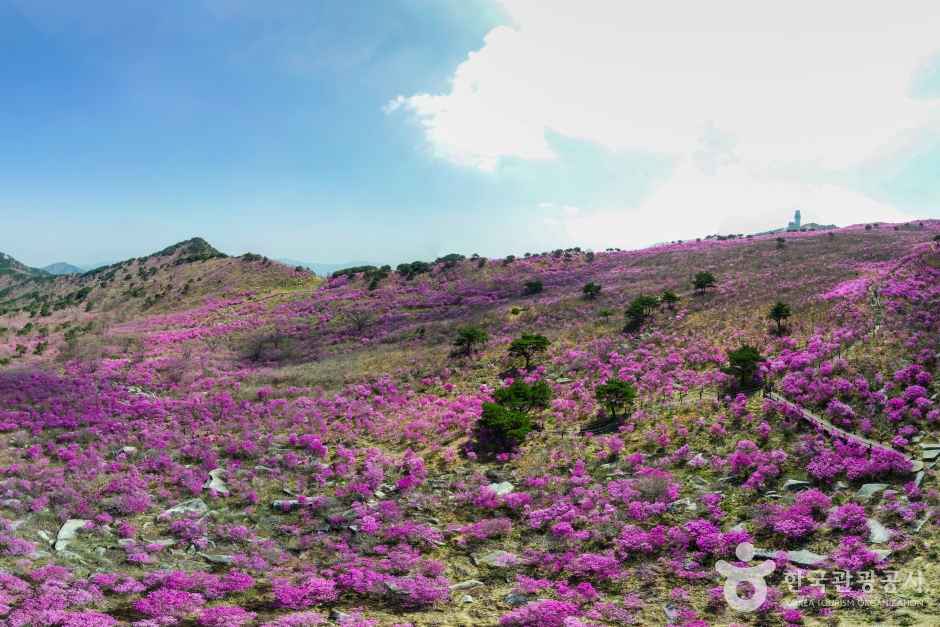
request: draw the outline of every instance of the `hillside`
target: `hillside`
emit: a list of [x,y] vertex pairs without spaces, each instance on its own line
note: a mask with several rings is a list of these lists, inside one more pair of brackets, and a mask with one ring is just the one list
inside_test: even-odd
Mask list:
[[[935,466],[940,450],[937,370],[940,365],[940,220],[917,223],[674,243],[635,251],[558,250],[516,259],[449,257],[342,274],[324,281],[256,256],[226,257],[199,238],[77,277],[22,276],[0,293],[5,340],[0,335],[0,443],[3,592],[10,624],[116,625],[464,625],[468,626],[937,624],[940,499]],[[753,613],[729,607],[718,565],[741,567],[740,544],[756,546],[755,560],[773,565],[766,601]]]
[[[25,363],[67,356],[64,352],[89,349],[89,344],[108,344],[110,326],[146,314],[163,313],[189,308],[212,298],[226,298],[255,290],[292,289],[312,279],[312,275],[289,268],[256,255],[231,258],[218,251],[201,238],[194,238],[171,246],[147,256],[124,261],[83,273],[54,276],[42,271],[34,271],[14,262],[8,264],[7,282],[0,290],[0,363]],[[96,338],[89,343],[84,336]]]
[[41,277],[47,274],[45,271],[27,266],[14,258],[4,253],[0,252],[0,281],[6,282],[7,284],[27,278],[32,277]]

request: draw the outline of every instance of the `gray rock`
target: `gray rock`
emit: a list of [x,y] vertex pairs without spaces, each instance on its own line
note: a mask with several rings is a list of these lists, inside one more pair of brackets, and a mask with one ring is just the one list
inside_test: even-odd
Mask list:
[[[810,566],[815,565],[827,559],[827,555],[820,555],[804,549],[793,551],[785,551],[788,560],[794,563]],[[775,555],[780,551],[769,549],[754,549],[754,556],[770,559],[775,559]]]
[[676,623],[679,618],[679,610],[672,605],[667,603],[663,606],[663,610],[667,620],[667,624],[671,625]]
[[515,490],[513,484],[507,481],[502,482],[489,484],[488,488],[494,492],[498,496],[503,496],[511,493]]
[[788,551],[788,559],[792,562],[803,565],[812,566],[828,559],[828,556],[816,554],[810,551],[803,549],[795,551]]
[[872,549],[872,552],[878,555],[882,561],[888,558],[892,553],[892,551],[887,549]]
[[518,555],[502,550],[497,550],[478,557],[474,558],[475,563],[490,566],[496,568],[509,568],[515,565],[518,561]]
[[472,589],[484,585],[483,582],[476,580],[464,580],[466,581],[459,582],[450,586],[451,591],[462,591]]
[[132,546],[137,543],[134,539],[130,538],[122,538],[118,540],[118,545],[122,547]]
[[875,494],[888,488],[888,484],[875,483],[863,484],[856,494],[856,498],[866,501],[872,498]]
[[936,449],[927,449],[923,450],[921,455],[923,460],[930,461],[936,459],[940,454],[940,448]]
[[68,519],[58,531],[54,548],[58,552],[65,551],[69,544],[76,539],[78,531],[86,525],[89,521],[82,519]]
[[812,485],[811,482],[791,479],[788,479],[784,482],[783,487],[784,489],[791,492],[795,492],[807,489]]
[[508,605],[512,607],[516,607],[521,606],[527,604],[530,600],[532,598],[527,595],[513,592],[509,594],[504,597],[504,602]]
[[130,446],[126,446],[121,449],[122,454],[123,453],[129,456],[136,454],[138,450],[136,447]]
[[923,449],[940,449],[940,443],[936,442],[921,442],[919,446]]
[[460,602],[462,604],[474,603],[476,599],[470,595],[466,594],[461,597]]
[[924,471],[921,471],[916,473],[914,482],[917,487],[920,487],[925,475]]
[[675,501],[669,505],[669,511],[677,511],[681,509],[688,512],[694,512],[698,510],[698,506],[695,502],[688,498],[683,498]]
[[878,521],[870,517],[867,521],[869,532],[869,542],[877,544],[889,541],[892,533]]
[[226,471],[221,468],[217,468],[210,471],[209,472],[210,479],[205,483],[203,487],[223,496],[227,496],[231,493],[223,480]]
[[163,512],[160,516],[169,517],[193,514],[200,515],[207,513],[209,509],[205,502],[201,499],[196,498],[182,502]]
[[930,512],[927,512],[921,520],[920,520],[914,525],[913,530],[917,534],[929,520],[931,516]]
[[219,564],[230,565],[234,563],[234,557],[230,555],[218,554],[210,554],[200,553],[199,555],[207,561],[213,563]]
[[924,461],[920,460],[912,460],[911,472],[921,472],[924,468]]
[[44,530],[38,530],[37,534],[47,545],[51,545],[53,542],[51,535]]
[[835,488],[840,490],[844,490],[849,488],[850,487],[848,483],[844,481],[840,480],[835,483]]

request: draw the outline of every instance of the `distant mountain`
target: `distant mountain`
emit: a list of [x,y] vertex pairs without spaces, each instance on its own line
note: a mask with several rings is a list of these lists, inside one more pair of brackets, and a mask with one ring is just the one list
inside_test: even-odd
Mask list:
[[373,262],[367,261],[352,261],[341,263],[331,263],[309,262],[300,261],[291,259],[282,258],[276,260],[292,267],[298,266],[312,271],[320,276],[329,276],[335,271],[355,266],[370,265],[380,265]]
[[42,267],[42,270],[50,274],[55,275],[82,274],[83,270],[78,267],[65,262],[58,262]]

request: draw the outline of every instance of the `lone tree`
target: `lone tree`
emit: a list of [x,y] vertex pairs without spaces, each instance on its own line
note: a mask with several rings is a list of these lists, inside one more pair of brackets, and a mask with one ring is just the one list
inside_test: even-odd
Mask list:
[[674,310],[676,305],[680,300],[679,296],[670,290],[665,290],[660,297],[661,302],[665,304],[670,310]]
[[728,364],[723,370],[725,373],[736,377],[739,383],[742,388],[747,388],[753,385],[755,377],[757,373],[759,364],[765,360],[765,359],[756,348],[747,344],[745,344],[737,349],[728,353]]
[[541,280],[537,279],[524,283],[524,295],[534,295],[543,292],[543,284]]
[[458,329],[456,337],[454,341],[454,345],[458,353],[467,356],[471,356],[476,348],[485,345],[489,338],[487,333],[479,327],[475,326],[466,326]]
[[768,318],[776,322],[778,335],[782,335],[784,329],[783,322],[791,316],[791,309],[788,305],[778,300],[771,308],[768,314]]
[[508,352],[512,357],[520,357],[524,359],[526,371],[530,369],[533,357],[538,353],[545,352],[550,344],[550,341],[544,336],[537,334],[524,334],[519,338],[513,340],[509,347]]
[[659,301],[656,297],[648,295],[640,295],[633,299],[625,312],[625,324],[624,331],[629,332],[638,330],[646,320],[659,305]]
[[544,381],[539,381],[532,384],[528,384],[521,380],[516,380],[511,385],[497,389],[494,393],[494,398],[499,404],[512,410],[526,413],[536,409],[546,409],[552,396],[551,387]]
[[499,404],[486,402],[482,406],[482,413],[481,418],[477,423],[474,448],[477,452],[504,452],[512,450],[522,443],[533,427],[531,419],[528,414],[505,407]]
[[601,291],[601,286],[593,282],[589,282],[583,286],[582,290],[585,300],[595,300]]
[[595,396],[597,401],[604,406],[610,418],[614,421],[618,420],[618,413],[623,417],[632,407],[637,395],[635,387],[629,382],[618,379],[611,379],[595,388]]
[[693,283],[694,287],[700,294],[704,294],[706,290],[715,286],[717,282],[715,277],[711,272],[703,271],[698,273],[694,276]]

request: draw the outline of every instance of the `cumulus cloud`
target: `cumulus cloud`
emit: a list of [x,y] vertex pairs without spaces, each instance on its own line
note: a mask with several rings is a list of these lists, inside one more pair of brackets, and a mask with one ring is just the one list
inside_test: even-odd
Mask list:
[[735,0],[708,2],[651,2],[538,0],[502,0],[512,24],[492,29],[481,47],[456,68],[447,93],[401,95],[385,109],[414,116],[435,156],[460,165],[495,173],[507,159],[550,160],[562,158],[545,138],[552,133],[596,143],[614,151],[645,151],[672,156],[677,165],[669,180],[657,186],[640,205],[594,209],[563,218],[573,229],[600,228],[618,214],[635,223],[639,216],[662,211],[712,231],[733,219],[764,226],[763,213],[773,213],[774,223],[795,204],[826,221],[854,222],[900,216],[899,212],[828,181],[826,176],[851,170],[917,130],[937,126],[938,101],[912,95],[911,79],[939,48],[940,14],[931,1],[889,3],[849,1],[772,3]]

